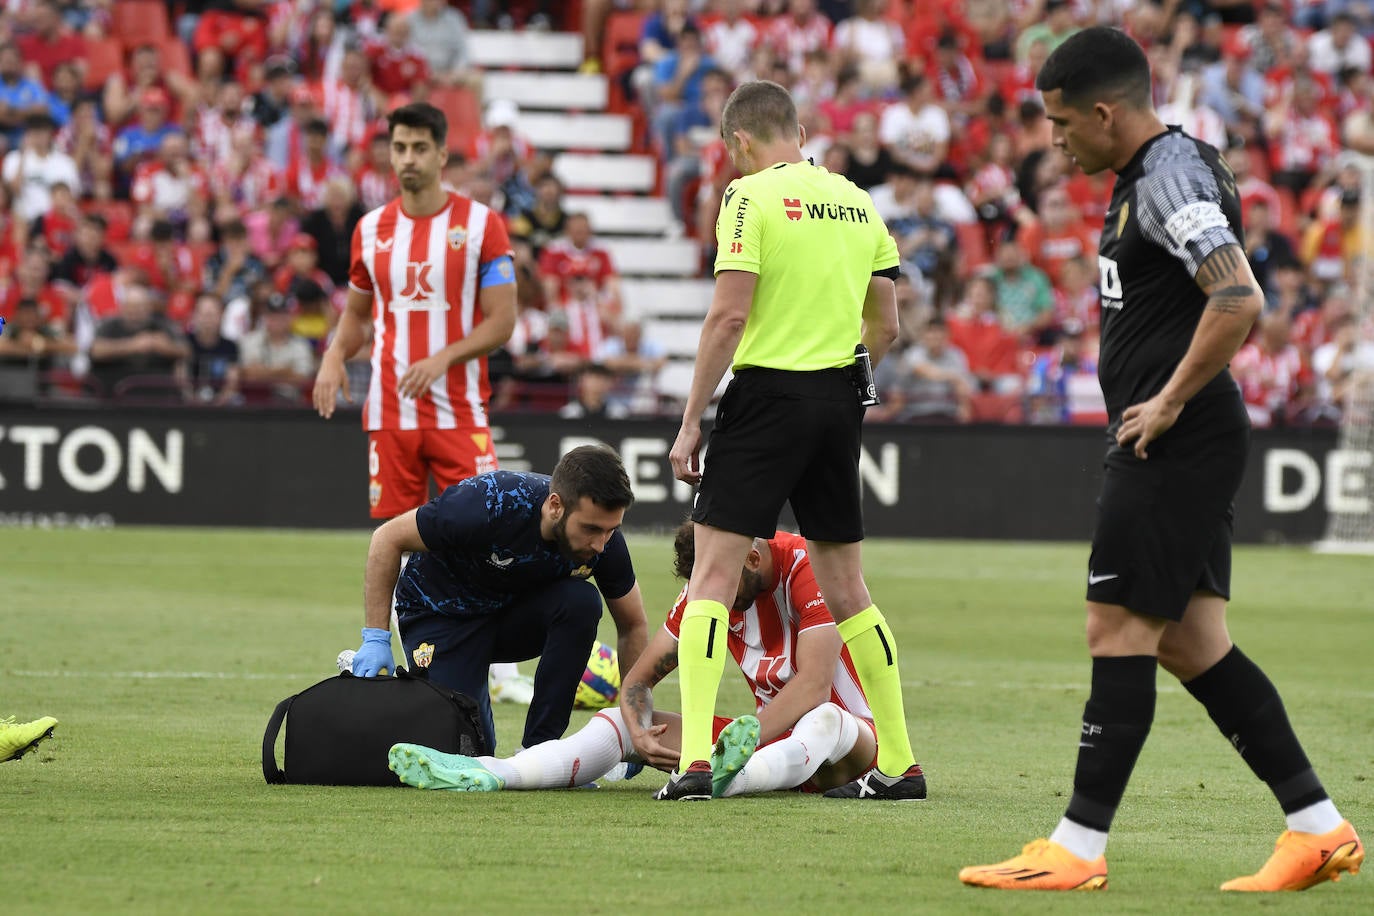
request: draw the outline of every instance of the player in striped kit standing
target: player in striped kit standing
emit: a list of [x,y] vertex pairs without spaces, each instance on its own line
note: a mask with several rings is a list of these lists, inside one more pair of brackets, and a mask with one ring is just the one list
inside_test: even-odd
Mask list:
[[515,278],[510,241],[501,215],[443,186],[440,177],[448,158],[446,117],[438,108],[420,102],[395,109],[388,117],[391,164],[402,189],[399,197],[367,213],[355,228],[347,302],[332,343],[322,358],[313,393],[315,407],[326,420],[333,415],[339,392],[350,398],[345,363],[366,341],[368,324],[372,330],[371,378],[362,414],[368,437],[369,498],[372,518],[388,519],[426,503],[431,475],[441,490],[464,479],[497,468],[487,411],[490,392],[486,356],[509,339],[515,323]]

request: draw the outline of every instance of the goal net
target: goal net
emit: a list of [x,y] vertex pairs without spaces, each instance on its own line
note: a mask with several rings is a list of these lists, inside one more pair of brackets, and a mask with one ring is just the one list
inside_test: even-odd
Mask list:
[[1328,518],[1325,537],[1314,546],[1319,552],[1374,554],[1374,367],[1366,357],[1374,347],[1374,262],[1370,249],[1374,242],[1374,157],[1362,156],[1358,160],[1361,173],[1361,253],[1356,267],[1354,309],[1359,328],[1359,336],[1353,370],[1344,391],[1337,445],[1343,459],[1339,464],[1344,470],[1339,480],[1326,480]]

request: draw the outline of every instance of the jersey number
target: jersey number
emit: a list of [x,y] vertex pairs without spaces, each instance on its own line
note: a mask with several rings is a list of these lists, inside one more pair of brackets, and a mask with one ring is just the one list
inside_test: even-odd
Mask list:
[[1119,301],[1123,299],[1123,290],[1117,262],[1111,259],[1099,255],[1100,285],[1101,294],[1104,299],[1110,299]]
[[375,478],[379,475],[380,467],[380,458],[378,452],[376,441],[370,441],[368,449],[368,469],[370,477]]

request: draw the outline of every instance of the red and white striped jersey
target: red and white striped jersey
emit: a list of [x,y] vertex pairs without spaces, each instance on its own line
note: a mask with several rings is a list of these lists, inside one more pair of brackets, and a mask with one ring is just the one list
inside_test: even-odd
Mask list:
[[378,169],[369,164],[364,166],[355,173],[354,180],[358,190],[359,199],[366,211],[383,206],[399,194],[399,182],[389,165],[383,169]]
[[[448,206],[432,216],[418,219],[405,215],[399,198],[364,215],[353,235],[350,286],[373,297],[373,340],[371,381],[362,416],[366,430],[487,428],[486,404],[490,392],[486,357],[457,364],[432,384],[427,395],[414,400],[399,398],[396,384],[413,362],[435,354],[469,334],[483,317],[477,295],[482,286],[514,281],[508,259],[513,254],[504,222],[490,208],[450,191]],[[490,264],[496,266],[499,276],[488,283],[483,278]]]
[[340,80],[324,80],[320,85],[319,91],[323,116],[329,125],[331,142],[355,148],[361,147],[367,138],[369,124],[376,114],[371,103],[363,92],[348,85]]
[[[796,649],[799,636],[809,629],[836,626],[817,585],[806,550],[805,539],[797,535],[779,531],[767,542],[772,556],[775,580],[773,589],[761,595],[743,612],[730,609],[728,647],[755,696],[758,711],[762,710],[796,673]],[[861,688],[856,671],[846,646],[835,664],[830,700],[858,717],[872,720],[872,713]],[[677,640],[686,603],[687,590],[684,586],[664,625]]]

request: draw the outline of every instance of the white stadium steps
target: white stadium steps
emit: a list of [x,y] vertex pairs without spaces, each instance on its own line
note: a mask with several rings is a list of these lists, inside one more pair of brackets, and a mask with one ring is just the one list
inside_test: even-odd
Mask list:
[[606,76],[558,73],[520,72],[491,72],[484,75],[482,81],[482,94],[484,103],[499,100],[507,100],[515,103],[523,110],[569,110],[600,111],[605,109],[609,100],[608,82]]
[[540,149],[563,150],[567,149],[621,151],[629,149],[632,141],[632,120],[627,114],[576,114],[545,112],[522,112],[518,117],[517,131],[533,146]]
[[609,251],[617,273],[624,276],[696,276],[700,265],[700,253],[696,244],[689,240],[602,238],[598,241]]
[[[668,362],[658,374],[655,380],[655,389],[660,395],[678,400],[685,400],[690,392],[694,369],[693,361],[675,359]],[[714,397],[719,397],[724,391],[732,375],[728,371],[715,390]]]
[[475,30],[469,33],[468,46],[470,61],[473,65],[489,68],[509,68],[559,70],[575,70],[583,61],[583,40],[581,34],[567,33],[547,33],[524,31]]
[[621,284],[622,299],[627,311],[645,320],[657,317],[691,317],[699,322],[709,309],[714,285],[711,280],[693,279],[677,279],[669,280],[624,278]]
[[563,153],[555,157],[552,170],[569,191],[605,191],[652,192],[656,183],[656,159],[646,155]]
[[566,195],[562,203],[567,212],[586,213],[595,232],[605,235],[662,235],[673,219],[671,209],[667,201],[661,198],[621,197],[586,195]]
[[644,322],[644,336],[662,345],[668,357],[694,359],[699,349],[702,320],[695,318],[673,319],[649,319]]

